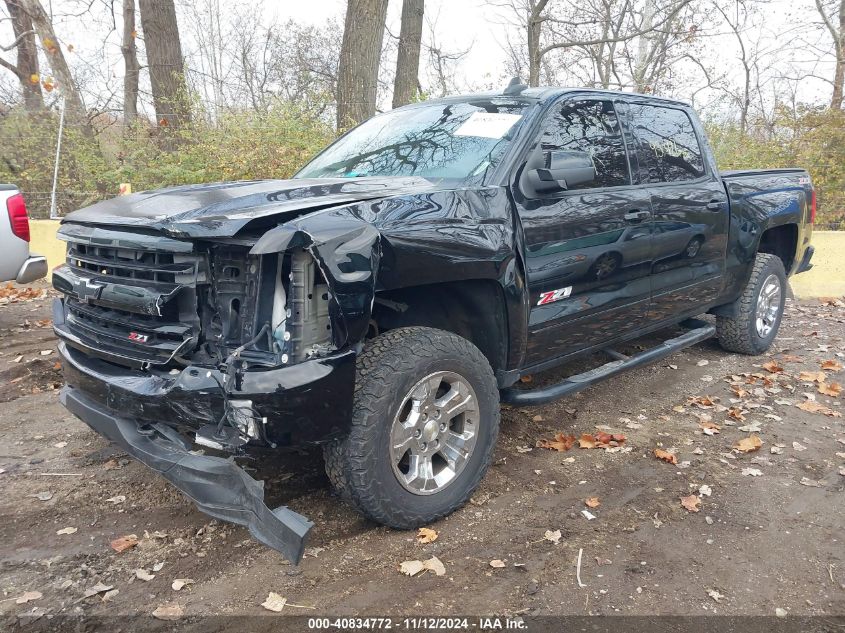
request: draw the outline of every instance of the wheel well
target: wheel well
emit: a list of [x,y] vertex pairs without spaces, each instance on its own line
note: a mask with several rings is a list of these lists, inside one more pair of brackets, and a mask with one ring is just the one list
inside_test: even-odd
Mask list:
[[454,333],[472,342],[486,357],[494,370],[506,368],[508,341],[507,315],[503,293],[499,284],[492,280],[469,280],[420,286],[377,292],[374,304],[370,332],[370,337],[398,327],[417,326],[433,327]]
[[771,254],[775,255],[781,259],[785,270],[788,275],[792,268],[795,258],[797,248],[798,228],[796,224],[786,224],[766,230],[761,237],[758,252]]

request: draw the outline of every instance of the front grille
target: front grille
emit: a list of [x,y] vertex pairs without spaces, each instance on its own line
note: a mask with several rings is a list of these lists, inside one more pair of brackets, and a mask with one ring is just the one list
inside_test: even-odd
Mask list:
[[196,345],[200,330],[197,291],[198,284],[205,281],[208,267],[204,255],[193,252],[188,244],[165,238],[158,240],[151,236],[113,231],[78,235],[72,229],[62,236],[68,241],[66,265],[54,270],[53,281],[55,288],[65,294],[64,309],[65,322],[55,328],[70,344],[113,361],[130,365],[147,364],[168,364],[175,356],[188,352]]
[[130,281],[157,282],[168,284],[177,284],[177,278],[189,281],[196,271],[196,258],[172,253],[126,249],[71,242],[68,246],[67,263],[71,268],[83,274],[114,278]]
[[185,348],[192,339],[192,326],[177,322],[168,322],[156,317],[146,316],[84,304],[69,297],[66,301],[67,316],[66,321],[69,330],[73,333],[86,345],[116,355],[129,357],[136,361],[160,364],[168,362],[171,358]]

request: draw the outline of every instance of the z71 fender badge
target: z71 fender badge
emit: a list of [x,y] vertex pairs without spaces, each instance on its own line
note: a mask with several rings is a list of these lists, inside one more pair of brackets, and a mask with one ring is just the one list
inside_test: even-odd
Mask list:
[[539,306],[559,301],[570,296],[572,291],[572,286],[541,293],[539,300],[537,304]]

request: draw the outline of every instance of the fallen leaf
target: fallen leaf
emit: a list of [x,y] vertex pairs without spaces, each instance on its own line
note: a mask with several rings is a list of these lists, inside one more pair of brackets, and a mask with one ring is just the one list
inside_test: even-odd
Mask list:
[[111,548],[118,553],[120,553],[137,545],[139,540],[136,534],[130,534],[115,539],[110,542]]
[[806,382],[813,382],[822,383],[826,381],[827,375],[822,371],[803,371],[798,375],[797,379]]
[[23,355],[18,355],[18,356],[14,358],[12,362],[16,363],[20,363],[22,360],[23,359]]
[[593,520],[597,517],[591,513],[587,510],[582,510],[581,513],[588,521]]
[[520,378],[520,382],[524,384],[529,384],[533,382],[533,375],[525,375]]
[[494,559],[489,562],[489,566],[495,568],[502,568],[506,567],[506,565],[503,561],[498,559]]
[[107,592],[115,588],[111,585],[106,585],[102,583],[98,583],[85,591],[82,598],[87,598],[101,593]]
[[825,484],[821,481],[812,480],[806,477],[802,477],[799,483],[804,486],[817,487],[821,487]]
[[178,619],[184,615],[184,608],[180,605],[170,603],[172,604],[163,604],[156,608],[152,613],[153,617],[162,620],[169,621]]
[[15,601],[16,604],[24,604],[31,601],[39,599],[43,597],[42,593],[37,591],[27,591],[17,598]]
[[417,535],[417,542],[421,544],[425,544],[430,543],[438,539],[438,534],[434,529],[423,527],[419,529]]
[[714,601],[718,603],[722,599],[726,597],[717,590],[713,589],[711,589],[707,592],[709,597],[711,597]]
[[784,371],[784,368],[780,365],[779,365],[777,361],[773,360],[762,364],[761,366],[765,369],[771,373],[780,373]]
[[590,497],[585,500],[585,505],[590,508],[596,508],[600,506],[601,504],[600,499],[597,497]]
[[688,397],[687,401],[687,405],[694,405],[700,408],[708,409],[715,407],[718,400],[718,397],[706,396],[695,396],[693,397]]
[[838,397],[842,392],[842,386],[838,383],[834,382],[829,384],[823,383],[818,385],[817,389],[819,393],[832,397]]
[[842,417],[841,413],[825,406],[820,403],[809,400],[796,405],[796,407],[805,411],[822,414],[829,417],[837,418]]
[[57,535],[68,535],[76,533],[79,530],[75,527],[68,527],[61,529],[56,532]]
[[761,447],[763,443],[759,436],[755,435],[751,435],[741,439],[733,446],[734,450],[744,453],[747,453],[756,451]]
[[803,451],[807,449],[807,447],[796,441],[795,440],[792,444],[793,449],[796,451]]
[[737,421],[745,421],[744,412],[742,409],[735,407],[729,409],[728,414],[729,417]]
[[181,579],[176,579],[173,581],[171,586],[173,590],[178,591],[187,585],[195,583],[195,580],[188,578]]
[[821,370],[834,371],[838,371],[843,369],[843,365],[837,361],[832,359],[822,361],[821,366]]
[[437,576],[445,575],[445,566],[437,557],[433,557],[425,561],[414,560],[401,562],[398,570],[402,573],[409,576],[414,576],[423,571],[434,571]]
[[570,450],[576,441],[575,435],[566,435],[562,433],[557,433],[553,440],[543,439],[538,440],[536,447],[564,452]]
[[582,434],[578,441],[580,449],[591,449],[596,447],[596,441],[594,437],[590,434]]
[[671,464],[677,464],[678,462],[676,455],[667,451],[662,449],[656,448],[654,451],[655,458],[656,457]]
[[757,477],[763,475],[762,471],[758,469],[747,467],[749,468],[744,468],[741,472],[741,476],[750,476]]
[[720,433],[721,427],[710,421],[704,420],[699,422],[699,426],[702,430],[703,434],[711,436]]
[[148,582],[154,579],[155,575],[148,572],[144,569],[139,568],[135,570],[135,577],[143,581]]
[[287,599],[274,592],[270,592],[266,600],[260,605],[270,611],[277,612],[281,612],[284,608],[287,602]]
[[699,512],[700,510],[701,499],[696,495],[688,495],[690,496],[681,497],[680,500],[682,506],[690,512]]
[[544,539],[551,542],[555,544],[559,543],[562,536],[561,530],[557,530],[553,531],[547,529],[544,534]]

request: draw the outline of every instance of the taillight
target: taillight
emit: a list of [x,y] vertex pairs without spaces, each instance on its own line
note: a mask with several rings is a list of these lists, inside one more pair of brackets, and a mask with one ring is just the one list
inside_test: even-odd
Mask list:
[[810,223],[813,224],[815,220],[816,214],[817,204],[816,191],[812,189],[811,196],[811,204],[810,219]]
[[12,233],[24,241],[30,242],[30,237],[29,222],[24,197],[19,193],[12,196],[7,199],[7,207]]

